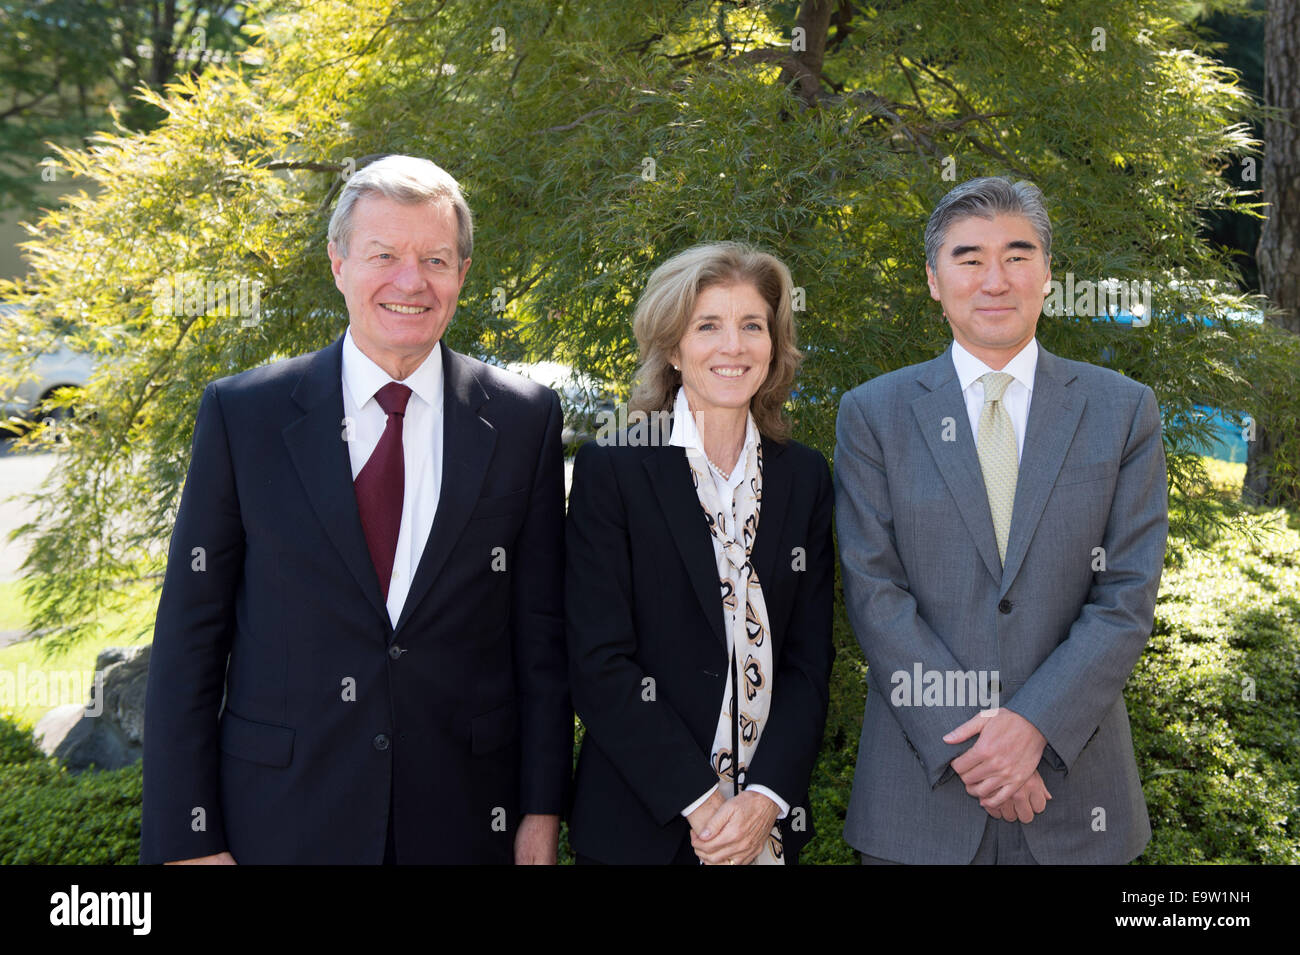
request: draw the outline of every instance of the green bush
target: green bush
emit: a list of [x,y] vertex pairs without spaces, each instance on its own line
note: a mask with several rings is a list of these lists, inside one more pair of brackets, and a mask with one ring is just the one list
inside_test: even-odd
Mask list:
[[75,776],[36,749],[30,732],[0,717],[0,799],[0,864],[75,864],[79,865],[136,864],[139,852],[142,788],[141,763],[108,772],[86,772]]
[[1255,540],[1239,532],[1193,547],[1182,541],[1171,541],[1153,635],[1127,686],[1126,695],[1154,835],[1140,862],[1156,864],[1212,862],[1281,864],[1300,862],[1300,690],[1300,566],[1300,533],[1287,526],[1285,511],[1258,514]]
[[4,716],[0,716],[0,767],[23,764],[44,758],[44,754],[37,745],[32,731]]

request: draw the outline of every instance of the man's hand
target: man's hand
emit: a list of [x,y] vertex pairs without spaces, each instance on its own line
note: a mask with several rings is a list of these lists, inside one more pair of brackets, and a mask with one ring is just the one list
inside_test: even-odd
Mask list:
[[762,793],[742,792],[725,802],[707,823],[702,831],[693,831],[691,835],[692,847],[705,865],[749,865],[758,856],[780,812],[780,807],[772,800]]
[[555,865],[558,859],[559,815],[525,814],[522,818],[515,837],[514,854],[516,865]]
[[981,712],[943,737],[948,744],[960,743],[978,734],[979,738],[973,747],[949,763],[962,779],[969,794],[977,798],[986,810],[999,806],[1016,794],[1035,772],[1047,741],[1042,733],[1027,720],[1004,707]]
[[990,815],[1011,822],[1018,821],[1025,824],[1030,823],[1036,814],[1044,811],[1046,804],[1052,797],[1039,773],[1035,771],[1027,782],[1008,800],[998,806],[986,808]]
[[219,853],[207,856],[169,862],[165,865],[233,865],[237,864],[229,851],[224,851]]

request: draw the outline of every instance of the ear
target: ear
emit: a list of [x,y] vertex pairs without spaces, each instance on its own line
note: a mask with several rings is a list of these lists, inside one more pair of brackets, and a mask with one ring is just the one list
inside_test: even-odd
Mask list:
[[458,292],[462,288],[472,261],[472,258],[465,258],[461,264],[459,273],[458,286]]
[[937,301],[941,300],[938,287],[936,275],[931,267],[927,262],[926,267],[926,272],[929,289],[932,298]]
[[336,286],[342,292],[341,275],[341,270],[344,258],[338,249],[335,242],[330,241],[327,247],[327,251],[331,264],[331,270],[335,280]]

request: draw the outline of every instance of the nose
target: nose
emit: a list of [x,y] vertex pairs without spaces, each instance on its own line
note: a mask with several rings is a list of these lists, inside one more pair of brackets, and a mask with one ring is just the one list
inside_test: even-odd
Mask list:
[[391,280],[395,288],[404,293],[416,293],[422,291],[424,287],[424,279],[421,273],[419,259],[415,257],[403,258]]
[[739,323],[729,323],[725,324],[723,331],[723,351],[730,353],[737,353],[741,350],[740,346],[741,340],[740,336]]
[[996,294],[1007,291],[1010,286],[1005,268],[1002,262],[994,259],[984,271],[983,280],[981,284],[982,291],[989,294]]

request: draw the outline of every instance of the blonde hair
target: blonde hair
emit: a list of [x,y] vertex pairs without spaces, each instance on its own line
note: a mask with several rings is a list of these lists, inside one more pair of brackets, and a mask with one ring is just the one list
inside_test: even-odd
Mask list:
[[668,358],[684,337],[699,294],[709,288],[737,284],[751,285],[769,306],[768,325],[773,355],[767,376],[751,400],[750,410],[761,435],[781,442],[789,438],[791,426],[783,410],[803,357],[796,347],[796,333],[791,302],[792,279],[788,268],[774,256],[738,242],[717,242],[694,246],[669,258],[652,273],[635,309],[633,324],[641,358],[629,405],[629,411],[671,412],[681,377]]

